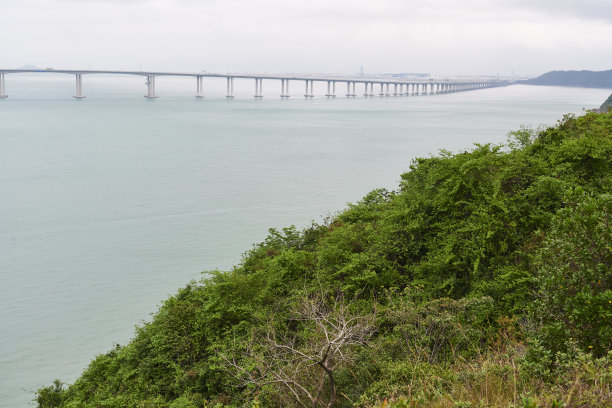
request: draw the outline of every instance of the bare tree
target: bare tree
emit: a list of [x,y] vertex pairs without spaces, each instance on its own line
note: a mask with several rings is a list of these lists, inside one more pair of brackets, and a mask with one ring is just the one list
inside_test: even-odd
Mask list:
[[[225,358],[227,362],[243,385],[253,385],[258,389],[269,384],[279,384],[289,391],[298,405],[304,408],[324,406],[330,408],[336,404],[337,392],[334,372],[340,365],[350,363],[354,358],[354,346],[366,344],[375,331],[375,313],[357,314],[350,311],[351,304],[345,302],[341,295],[327,303],[323,296],[303,297],[296,308],[292,310],[292,318],[294,323],[302,323],[300,329],[280,334],[270,325],[263,335],[258,336],[249,347],[241,360]],[[327,404],[322,400],[327,396]]]

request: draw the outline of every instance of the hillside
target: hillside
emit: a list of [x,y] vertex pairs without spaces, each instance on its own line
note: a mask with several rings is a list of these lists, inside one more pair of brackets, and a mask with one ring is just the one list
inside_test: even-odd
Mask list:
[[612,109],[612,94],[606,99],[608,100],[604,101],[600,107],[600,111],[605,113]]
[[255,245],[231,271],[212,271],[199,282],[191,282],[163,303],[151,322],[141,325],[130,342],[95,358],[74,384],[67,386],[58,381],[38,391],[36,401],[39,407],[93,408],[98,407],[388,407],[591,407],[612,405],[612,227],[612,114],[589,113],[579,117],[566,116],[554,126],[538,133],[524,128],[510,134],[508,146],[478,145],[469,151],[413,160],[396,191],[376,190],[335,216],[300,231],[293,227],[271,231],[265,241]]
[[581,71],[553,71],[543,74],[536,78],[517,82],[519,83],[533,85],[562,86],[593,88],[612,88],[612,70],[602,71],[593,71],[583,70]]

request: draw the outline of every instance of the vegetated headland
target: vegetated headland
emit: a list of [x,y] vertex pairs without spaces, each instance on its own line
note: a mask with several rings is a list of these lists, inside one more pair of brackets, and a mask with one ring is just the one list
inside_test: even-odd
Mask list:
[[582,116],[564,116],[556,125],[542,130],[523,128],[510,133],[507,146],[479,145],[468,151],[414,160],[395,191],[375,190],[336,215],[299,231],[294,227],[271,231],[266,239],[249,250],[231,271],[213,271],[199,282],[191,282],[163,303],[151,322],[139,326],[132,341],[95,358],[72,386],[57,382],[39,390],[35,399],[39,407],[363,407],[598,407],[612,406],[612,114],[588,112]]
[[611,110],[612,110],[612,93],[602,104],[599,109],[600,112],[607,112]]
[[612,88],[612,70],[602,71],[596,71],[582,70],[580,71],[553,71],[543,74],[538,77],[526,80],[518,81],[516,83],[532,85],[555,86],[565,86],[591,88]]

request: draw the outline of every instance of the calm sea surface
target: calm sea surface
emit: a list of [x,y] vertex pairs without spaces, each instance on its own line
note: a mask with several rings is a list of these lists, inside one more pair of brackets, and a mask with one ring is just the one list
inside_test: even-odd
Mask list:
[[35,389],[57,378],[72,383],[94,356],[130,339],[135,325],[148,318],[160,302],[206,270],[230,268],[252,244],[265,238],[268,227],[301,226],[339,210],[378,186],[393,189],[413,158],[433,154],[442,148],[454,151],[466,150],[474,143],[505,143],[507,132],[524,125],[554,124],[562,115],[596,107],[609,95],[609,90],[516,86],[437,96],[305,100],[298,97],[302,87],[295,85],[295,96],[288,100],[279,100],[280,86],[274,82],[264,83],[264,100],[252,100],[252,82],[237,82],[238,98],[229,101],[222,97],[222,82],[209,84],[207,99],[193,99],[195,84],[157,80],[160,99],[149,101],[142,97],[145,88],[140,79],[84,78],[86,100],[72,100],[73,85],[71,77],[6,75],[8,99],[0,101],[0,407],[29,406]]

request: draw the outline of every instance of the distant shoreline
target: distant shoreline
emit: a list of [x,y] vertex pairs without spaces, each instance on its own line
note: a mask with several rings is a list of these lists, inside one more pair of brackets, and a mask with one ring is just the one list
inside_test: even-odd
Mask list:
[[581,71],[553,71],[540,75],[539,77],[526,80],[517,81],[516,84],[551,86],[578,87],[583,88],[605,89],[609,88],[612,89],[612,70],[602,71],[590,71],[585,70]]

